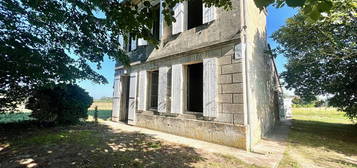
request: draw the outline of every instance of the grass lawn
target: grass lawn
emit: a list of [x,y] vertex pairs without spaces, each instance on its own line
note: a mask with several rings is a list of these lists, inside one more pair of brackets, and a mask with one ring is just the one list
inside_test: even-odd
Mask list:
[[238,167],[244,168],[256,166],[246,164],[235,158],[206,152],[182,145],[172,143],[164,142],[147,135],[138,133],[120,132],[114,132],[107,126],[90,122],[84,122],[79,125],[63,127],[49,128],[39,128],[35,125],[31,125],[31,121],[27,121],[23,123],[9,124],[3,124],[0,128],[0,167],[8,168],[27,167],[51,167],[55,168],[80,167],[106,168],[113,167],[134,167],[132,168],[149,167],[155,168],[162,167],[172,168],[181,167],[196,167],[203,168],[210,167],[215,168]]
[[298,168],[301,167],[321,167],[342,168],[357,167],[357,126],[345,117],[343,112],[339,112],[334,109],[314,108],[307,109],[305,108],[295,108],[293,111],[293,123],[288,139],[288,146],[283,159],[279,167],[283,168],[288,167]]
[[[181,145],[162,141],[145,134],[125,132],[116,132],[104,125],[98,124],[91,122],[83,122],[78,125],[62,127],[48,128],[41,128],[33,121],[22,121],[24,122],[4,123],[0,124],[0,168],[38,167],[51,168],[85,167],[92,168],[121,168],[139,168],[144,167],[161,168],[187,168],[191,167],[204,168],[226,168],[230,167],[247,168],[255,168],[256,166],[244,163],[233,157],[211,153]],[[98,118],[106,120],[111,118],[111,103],[103,102],[96,102],[89,110],[89,121],[92,120],[94,105],[98,105]]]

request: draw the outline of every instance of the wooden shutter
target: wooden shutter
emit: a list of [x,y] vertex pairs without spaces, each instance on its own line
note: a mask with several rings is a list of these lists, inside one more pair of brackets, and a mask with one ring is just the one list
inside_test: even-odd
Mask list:
[[174,17],[176,21],[172,25],[172,34],[176,34],[184,31],[185,29],[185,21],[186,21],[185,17],[187,17],[186,14],[188,12],[185,12],[185,4],[187,4],[186,0],[185,2],[179,3],[175,4],[177,5],[173,8],[174,13]]
[[121,94],[122,92],[120,80],[120,76],[116,76],[118,77],[115,77],[114,82],[114,88],[113,97],[112,114],[112,120],[115,121],[119,121],[120,109]]
[[172,66],[172,78],[171,97],[171,112],[174,113],[182,114],[183,112],[183,94],[184,90],[183,83],[183,74],[184,68],[182,64],[177,64]]
[[128,115],[128,124],[130,124],[135,125],[136,119],[136,106],[137,87],[137,73],[135,72],[133,73],[131,73],[130,76],[129,96],[129,100]]
[[214,20],[215,20],[215,8],[214,6],[210,7],[206,7],[204,3],[203,5],[203,24],[210,22]]
[[136,49],[137,47],[137,39],[133,37],[131,39],[131,50],[129,51],[132,51]]
[[138,41],[138,46],[144,46],[148,44],[147,41],[142,38],[139,38]]
[[168,112],[169,108],[169,93],[168,93],[170,89],[169,82],[170,78],[169,80],[170,75],[169,74],[170,68],[168,67],[160,67],[159,70],[159,84],[158,101],[158,111],[161,112]]
[[163,35],[164,20],[164,15],[162,13],[163,9],[162,2],[163,4],[163,0],[160,0],[160,15],[159,30],[159,38],[160,40]]
[[146,110],[147,108],[147,72],[144,70],[139,72],[139,82],[138,103],[138,110]]
[[217,59],[215,58],[208,58],[203,60],[203,115],[209,117],[217,117],[218,112],[217,109],[217,103],[216,99],[217,95]]

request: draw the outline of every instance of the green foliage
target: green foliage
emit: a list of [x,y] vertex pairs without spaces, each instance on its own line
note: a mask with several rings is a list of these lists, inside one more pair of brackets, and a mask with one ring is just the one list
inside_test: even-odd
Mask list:
[[337,5],[339,1],[337,0],[254,0],[257,6],[261,9],[270,5],[273,5],[278,8],[282,7],[285,5],[295,8],[296,7],[300,7],[305,16],[307,16],[309,20],[315,21],[319,19],[322,15],[320,14],[326,13],[330,13],[332,8]]
[[339,110],[344,111],[349,118],[357,118],[357,75],[356,71],[357,67],[357,4],[351,0],[341,0],[333,8],[331,13],[324,16],[318,22],[309,22],[306,18],[308,17],[301,12],[297,15],[287,21],[287,24],[276,32],[271,36],[281,45],[275,50],[278,54],[282,54],[288,58],[288,62],[286,65],[286,71],[281,74],[287,84],[287,88],[295,88],[295,94],[306,100],[311,101],[318,95],[325,95],[329,94],[333,96],[328,100],[330,105],[339,108]]
[[317,107],[321,107],[325,105],[325,101],[323,100],[315,100],[317,99],[308,101],[302,99],[298,97],[294,97],[292,100],[292,107],[300,108],[301,107],[306,108]]
[[[78,80],[91,80],[97,83],[107,83],[106,79],[101,75],[95,72],[87,63],[92,62],[100,69],[104,55],[124,65],[128,65],[129,60],[120,41],[122,35],[125,42],[130,34],[135,37],[144,39],[157,47],[158,43],[151,32],[155,16],[150,0],[144,0],[139,4],[135,1],[124,1],[110,0],[106,1],[90,0],[86,1],[70,0],[61,1],[55,0],[40,1],[36,0],[7,0],[0,2],[0,106],[0,112],[13,111],[19,103],[24,101],[34,89],[56,83],[74,83]],[[336,4],[331,0],[255,0],[256,4],[262,9],[271,3],[279,7],[285,4],[294,7],[302,7],[305,13],[315,19],[323,12],[327,12]],[[162,5],[164,18],[169,25],[174,21],[172,8],[182,0],[165,0]],[[229,9],[233,6],[231,0],[203,0],[206,6],[214,6]]]
[[[74,83],[78,80],[91,80],[97,83],[107,83],[106,79],[101,75],[97,73],[89,66],[89,62],[96,64],[99,69],[104,56],[128,66],[129,59],[122,47],[120,35],[127,42],[129,33],[138,38],[143,38],[154,45],[158,44],[151,31],[155,17],[152,7],[148,0],[141,1],[143,5],[137,4],[132,1],[124,1],[110,0],[106,1],[90,0],[86,1],[70,0],[61,1],[55,0],[40,1],[36,0],[8,0],[0,2],[0,113],[13,111],[19,103],[24,101],[28,97],[32,90],[56,83]],[[183,0],[168,0],[163,4],[165,8],[163,12],[166,21],[170,23],[174,20],[171,8]],[[231,5],[230,0],[202,0],[209,6],[216,6],[228,9]]]
[[34,92],[29,99],[25,107],[32,110],[31,118],[32,117],[42,122],[46,122],[62,124],[70,124],[78,122],[80,118],[87,118],[87,114],[89,106],[93,103],[93,99],[88,94],[85,90],[76,85],[66,84],[59,84],[53,87],[48,87],[39,89]]

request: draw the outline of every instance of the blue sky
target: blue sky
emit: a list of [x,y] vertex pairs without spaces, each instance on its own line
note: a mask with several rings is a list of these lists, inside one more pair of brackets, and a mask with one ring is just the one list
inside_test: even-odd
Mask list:
[[[104,85],[102,84],[96,84],[88,80],[84,81],[80,81],[78,84],[88,92],[94,99],[98,99],[105,96],[108,97],[112,96],[113,89],[114,71],[115,62],[107,57],[105,57],[101,69],[96,71],[98,72],[106,77],[109,83]],[[267,30],[268,38],[275,31],[279,29],[283,25],[285,24],[285,20],[290,17],[297,13],[297,10],[292,8],[286,7],[281,8],[277,9],[273,7],[268,7],[267,26]],[[283,56],[279,55],[276,59],[276,62],[279,73],[283,71],[286,60]],[[267,39],[272,48],[275,48],[277,44],[270,38]],[[96,65],[92,65],[93,69],[95,69]]]

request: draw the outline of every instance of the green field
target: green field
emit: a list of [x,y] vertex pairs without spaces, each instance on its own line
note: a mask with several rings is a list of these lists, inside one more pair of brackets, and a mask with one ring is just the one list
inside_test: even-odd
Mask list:
[[30,117],[30,114],[32,113],[28,112],[14,112],[16,113],[12,113],[0,114],[0,123],[7,123],[18,122],[28,120],[32,120],[34,119]]
[[285,168],[288,167],[296,168],[309,167],[324,167],[337,168],[335,167],[344,168],[357,168],[357,126],[350,120],[345,117],[343,112],[340,112],[335,109],[329,108],[295,108],[293,111],[293,124],[290,131],[288,139],[288,146],[283,159],[279,167]]
[[[88,114],[89,118],[93,117],[94,115],[94,107],[97,106],[98,108],[98,117],[99,119],[108,120],[111,118],[112,107],[112,103],[108,101],[95,101],[88,110]],[[0,114],[0,124],[2,123],[6,123],[19,122],[28,120],[32,120],[34,119],[30,117],[31,112],[16,112],[12,113]]]

